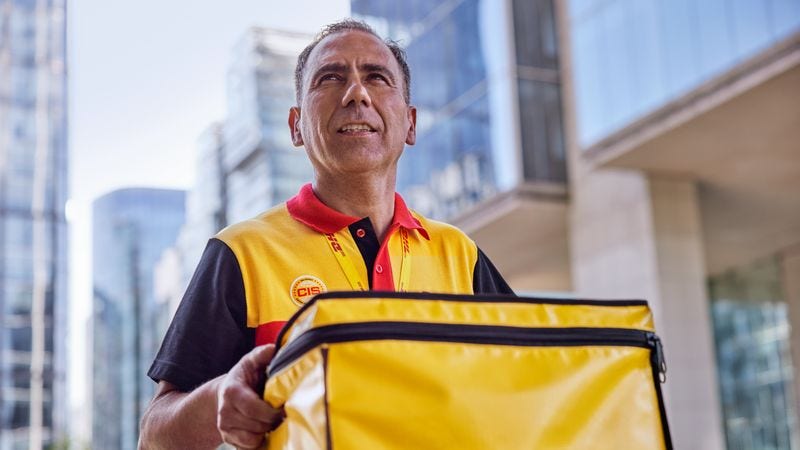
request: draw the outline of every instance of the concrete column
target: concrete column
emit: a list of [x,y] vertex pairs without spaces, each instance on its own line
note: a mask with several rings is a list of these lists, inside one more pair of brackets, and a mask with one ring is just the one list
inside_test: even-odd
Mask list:
[[668,366],[667,382],[664,386],[665,399],[675,448],[704,450],[724,448],[711,324],[706,289],[706,279],[701,225],[696,188],[692,181],[651,178],[640,172],[619,170],[598,169],[587,171],[573,182],[571,225],[571,254],[574,286],[578,295],[586,297],[625,298],[643,298],[648,300],[655,315],[657,330],[664,343]]
[[656,256],[658,298],[653,300],[660,302],[660,332],[664,337],[671,366],[667,388],[671,423],[675,431],[675,447],[704,449],[723,448],[722,422],[709,302],[708,298],[699,203],[695,184],[690,181],[650,178],[650,189]]

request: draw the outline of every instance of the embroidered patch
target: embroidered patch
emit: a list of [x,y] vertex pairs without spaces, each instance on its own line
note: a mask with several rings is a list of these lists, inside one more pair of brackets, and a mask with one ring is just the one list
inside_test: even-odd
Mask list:
[[301,306],[310,300],[314,296],[321,293],[327,292],[327,286],[318,278],[311,275],[301,275],[292,282],[290,289],[290,296],[292,300],[296,305]]

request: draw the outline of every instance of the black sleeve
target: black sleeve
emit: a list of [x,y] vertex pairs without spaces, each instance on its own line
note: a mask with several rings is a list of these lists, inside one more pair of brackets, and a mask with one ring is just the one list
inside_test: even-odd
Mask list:
[[164,380],[173,384],[183,391],[190,391],[205,382],[227,372],[254,344],[254,330],[246,327],[246,300],[241,272],[235,255],[225,243],[217,239],[210,239],[163,341],[160,349],[148,373],[149,377],[156,381]]
[[503,294],[516,295],[486,255],[478,247],[478,255],[473,272],[473,290],[474,294]]

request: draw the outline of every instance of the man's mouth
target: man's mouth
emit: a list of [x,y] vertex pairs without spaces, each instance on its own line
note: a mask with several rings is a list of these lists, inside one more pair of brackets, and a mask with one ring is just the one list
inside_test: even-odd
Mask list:
[[360,123],[351,123],[343,126],[338,129],[338,133],[347,134],[352,134],[369,133],[377,131],[368,124]]

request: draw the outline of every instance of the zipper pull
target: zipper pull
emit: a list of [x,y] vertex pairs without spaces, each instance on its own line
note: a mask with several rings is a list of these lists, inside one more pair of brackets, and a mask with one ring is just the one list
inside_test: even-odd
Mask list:
[[664,355],[662,343],[659,337],[654,333],[648,331],[647,339],[653,350],[655,359],[655,362],[657,365],[659,376],[659,381],[663,384],[666,380],[667,367]]

